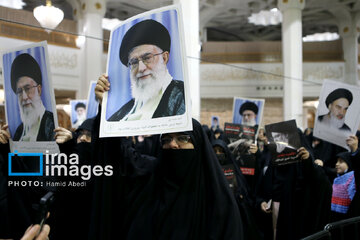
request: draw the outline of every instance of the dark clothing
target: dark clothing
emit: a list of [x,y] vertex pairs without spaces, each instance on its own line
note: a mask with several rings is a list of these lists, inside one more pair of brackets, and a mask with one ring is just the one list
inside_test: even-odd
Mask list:
[[[40,126],[37,137],[36,141],[54,141],[54,135],[55,137],[54,129],[55,129],[53,113],[48,111],[45,111],[41,119]],[[23,133],[23,123],[21,123],[16,130],[15,134],[13,138],[14,141],[19,141]]]
[[[36,223],[37,216],[37,212],[34,207],[39,203],[41,197],[45,195],[49,191],[54,191],[56,188],[44,186],[40,187],[41,186],[36,187],[33,185],[28,185],[25,187],[10,185],[8,185],[8,179],[14,182],[30,182],[51,180],[51,177],[41,176],[37,177],[31,176],[14,176],[8,177],[8,163],[7,158],[3,158],[10,152],[9,144],[0,144],[0,211],[1,215],[0,220],[1,224],[0,229],[0,238],[20,239],[30,225]],[[29,169],[34,169],[31,165],[35,162],[29,160],[28,158],[18,157],[16,161],[12,161],[12,168],[26,173]],[[52,221],[51,217],[47,223],[52,226]]]
[[[331,185],[322,168],[314,165],[310,149],[301,133],[301,140],[302,144],[310,153],[309,159],[294,163],[275,167],[271,162],[269,153],[266,158],[270,163],[264,176],[262,176],[257,193],[257,206],[260,207],[260,203],[264,201],[267,202],[271,199],[280,201],[280,205],[277,226],[277,240],[298,239],[307,236],[320,230],[329,222],[329,218],[331,202],[331,194],[332,190]],[[278,191],[275,189],[282,189]]]
[[238,167],[232,154],[223,140],[217,139],[212,142],[213,147],[220,146],[224,151],[225,157],[225,161],[219,161],[222,166],[229,166],[229,165],[233,166],[234,170],[235,179],[236,179],[234,188],[233,193],[238,205],[240,211],[240,215],[242,219],[244,230],[245,228],[244,235],[244,239],[253,239],[251,240],[261,239],[261,235],[258,228],[255,217],[254,201],[253,194],[247,182],[245,177],[242,173],[239,167]]
[[[344,123],[342,126],[342,127],[339,128],[339,130],[351,131],[350,127]],[[323,118],[328,114],[324,114],[326,115],[319,116],[318,119],[320,122],[324,119]]]
[[204,131],[206,135],[207,135],[210,142],[211,144],[215,139],[214,132],[206,125],[202,125]]
[[95,124],[96,128],[92,139],[96,146],[94,150],[99,165],[113,165],[114,173],[112,177],[101,176],[95,179],[95,187],[89,238],[106,240],[111,239],[169,239],[242,239],[242,225],[237,205],[210,144],[199,123],[193,120],[193,131],[189,133],[195,149],[162,149],[158,158],[140,154],[133,149],[127,138],[99,138],[99,125],[100,119],[98,114]]
[[7,166],[2,156],[0,154],[0,217],[0,238],[9,238],[11,237],[10,230],[9,213],[8,204],[7,181]]
[[[176,80],[172,80],[168,87],[166,89],[152,117],[153,118],[165,117],[170,116],[181,115],[185,113],[185,105],[184,84],[182,81]],[[124,105],[107,120],[110,121],[118,121],[122,119],[130,112],[134,105],[136,99],[132,99]]]
[[[224,131],[219,128],[220,129],[216,129],[215,131],[210,130],[213,132],[214,140],[217,139],[219,139],[223,141],[227,144],[231,143],[230,142],[230,141],[225,134]],[[220,134],[216,139],[216,136],[215,135],[219,133]]]
[[[337,161],[337,154],[341,152],[347,151],[347,150],[341,147],[323,140],[317,138],[313,136],[312,132],[307,138],[309,145],[313,147],[312,148],[313,152],[314,160],[318,159],[322,160],[324,164],[323,167],[327,176],[328,176],[330,182],[332,183],[334,179],[337,175],[335,167],[335,165]],[[316,146],[312,146],[314,144],[312,144],[314,140],[318,140],[319,142]]]
[[140,153],[143,154],[151,156],[157,156],[159,152],[160,144],[160,135],[153,135],[149,136],[146,136],[142,142],[136,141],[135,145],[134,146],[135,150]]
[[[58,178],[58,181],[66,181],[67,184],[72,181],[80,183],[85,182],[86,186],[76,187],[59,187],[55,194],[55,200],[50,219],[54,219],[54,223],[51,225],[51,231],[52,235],[51,239],[55,240],[72,239],[86,239],[87,233],[89,230],[89,226],[91,214],[92,193],[93,189],[93,183],[92,179],[96,176],[92,176],[89,180],[85,180],[78,176],[63,176]],[[93,165],[91,164],[92,158],[91,154],[92,148],[91,143],[83,142],[76,144],[76,138],[74,138],[69,141],[59,145],[61,153],[64,153],[68,156],[73,153],[79,154],[79,167]]]
[[360,216],[360,152],[358,147],[358,150],[354,153],[351,154],[351,161],[352,167],[354,171],[355,180],[356,192],[354,197],[350,205],[347,215],[350,217]]

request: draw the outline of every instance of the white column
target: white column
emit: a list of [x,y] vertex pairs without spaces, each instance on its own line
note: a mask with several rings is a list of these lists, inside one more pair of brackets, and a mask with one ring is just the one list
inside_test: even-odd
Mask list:
[[103,73],[102,68],[103,40],[102,19],[105,13],[106,9],[106,0],[82,0],[81,3],[82,21],[83,25],[81,31],[86,37],[83,51],[84,55],[85,74],[82,75],[81,87],[78,92],[77,97],[83,99],[87,98],[88,90],[90,81],[97,80],[99,76]]
[[303,64],[302,53],[302,14],[301,12],[305,4],[305,0],[278,0],[278,6],[283,15],[282,30],[282,48],[283,54],[284,80],[284,93],[283,100],[284,120],[295,119],[298,127],[302,127],[303,113],[302,106],[303,108],[303,97],[302,68]]
[[358,79],[358,46],[359,28],[356,23],[355,16],[351,16],[348,21],[344,21],[340,20],[339,27],[339,33],[342,39],[342,43],[344,56],[345,65],[344,74],[344,81],[350,84],[357,85],[359,84]]
[[199,0],[174,0],[174,4],[180,3],[181,4],[184,22],[185,37],[186,51],[188,66],[190,90],[191,99],[192,103],[192,115],[194,119],[200,120],[200,85],[199,81],[200,77],[199,75],[200,57],[199,30]]

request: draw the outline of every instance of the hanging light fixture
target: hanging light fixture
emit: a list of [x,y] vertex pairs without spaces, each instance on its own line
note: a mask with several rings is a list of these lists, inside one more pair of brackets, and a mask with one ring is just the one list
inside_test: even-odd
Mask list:
[[33,12],[34,16],[43,28],[50,34],[51,30],[56,28],[64,18],[64,14],[62,10],[53,6],[52,7],[51,0],[46,0],[46,6],[39,6],[35,8],[34,8]]
[[269,25],[276,25],[282,22],[282,15],[280,11],[276,8],[274,8],[270,10],[263,10],[258,13],[254,13],[249,17],[248,18],[248,22],[253,24],[256,25],[268,26]]

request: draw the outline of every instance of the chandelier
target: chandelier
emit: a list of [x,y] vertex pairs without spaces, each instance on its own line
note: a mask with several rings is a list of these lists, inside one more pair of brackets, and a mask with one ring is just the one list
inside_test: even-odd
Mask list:
[[282,22],[282,15],[280,11],[278,9],[274,8],[270,10],[263,10],[258,13],[254,13],[249,17],[248,18],[248,22],[257,25],[261,25],[265,26],[272,25],[276,25]]
[[33,12],[34,16],[43,28],[49,33],[58,26],[63,19],[64,18],[64,14],[62,10],[53,6],[52,7],[51,0],[46,0],[46,6],[39,6],[35,8],[34,8]]

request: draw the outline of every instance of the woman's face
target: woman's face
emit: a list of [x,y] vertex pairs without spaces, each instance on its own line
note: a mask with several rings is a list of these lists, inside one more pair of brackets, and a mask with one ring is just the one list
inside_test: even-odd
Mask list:
[[217,145],[216,144],[213,148],[216,154],[224,154],[224,152],[223,148]]
[[170,134],[166,134],[162,135],[161,140],[163,150],[164,149],[194,149],[194,146],[191,140],[190,136],[184,133],[168,133]]

